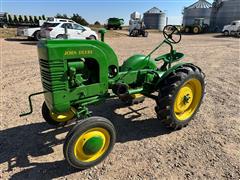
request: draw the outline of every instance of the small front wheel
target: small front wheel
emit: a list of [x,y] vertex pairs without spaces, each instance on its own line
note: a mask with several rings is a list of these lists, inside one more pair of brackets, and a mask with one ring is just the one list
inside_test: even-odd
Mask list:
[[108,119],[101,117],[91,117],[81,121],[67,134],[63,149],[64,155],[69,164],[74,167],[80,169],[84,169],[89,168],[98,164],[105,159],[112,149],[115,143],[116,139],[116,132],[114,127],[112,123]]
[[71,108],[68,112],[60,113],[55,113],[50,111],[45,102],[44,102],[42,106],[42,115],[44,119],[48,124],[56,126],[60,126],[64,124],[68,121],[69,121],[75,117],[75,109]]

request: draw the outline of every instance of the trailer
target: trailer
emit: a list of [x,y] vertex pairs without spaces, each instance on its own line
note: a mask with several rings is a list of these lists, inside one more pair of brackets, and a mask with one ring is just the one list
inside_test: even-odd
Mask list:
[[42,21],[46,20],[46,17],[44,15],[40,16],[33,16],[21,15],[11,14],[4,12],[5,13],[0,13],[0,27],[4,28],[13,27],[39,27],[39,21],[44,20]]

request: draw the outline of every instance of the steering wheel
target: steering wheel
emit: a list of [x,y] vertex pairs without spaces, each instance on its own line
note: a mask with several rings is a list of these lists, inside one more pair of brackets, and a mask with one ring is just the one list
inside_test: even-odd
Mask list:
[[165,26],[163,30],[163,34],[166,40],[170,42],[171,43],[176,44],[180,42],[181,40],[181,34],[179,30],[178,30],[176,26],[170,25],[166,25],[168,26]]

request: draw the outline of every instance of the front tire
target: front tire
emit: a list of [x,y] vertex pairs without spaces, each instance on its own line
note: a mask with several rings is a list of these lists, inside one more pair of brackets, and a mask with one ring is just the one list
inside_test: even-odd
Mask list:
[[92,40],[96,40],[96,37],[94,35],[90,35],[88,39]]
[[188,124],[192,119],[198,110],[200,106],[205,93],[205,76],[201,70],[201,69],[191,64],[186,64],[179,68],[173,73],[172,73],[163,81],[159,90],[159,95],[157,101],[157,105],[155,109],[157,114],[158,119],[162,121],[166,125],[171,128],[176,129],[180,129]]
[[229,34],[230,33],[226,30],[225,32],[224,30],[224,36],[228,36]]
[[67,134],[63,149],[64,155],[69,164],[74,167],[80,169],[86,169],[96,165],[103,161],[111,151],[116,141],[116,131],[112,123],[108,119],[101,117],[91,117],[81,121]]
[[65,125],[66,122],[71,120],[75,117],[75,113],[73,108],[67,112],[59,114],[57,113],[51,112],[48,108],[45,102],[44,102],[42,106],[42,115],[45,121],[49,124],[55,126],[60,126]]
[[145,31],[144,30],[143,37],[148,37],[148,33],[149,32]]
[[38,41],[42,39],[41,38],[40,31],[36,31],[34,34],[34,40]]
[[7,27],[8,29],[8,25],[6,23],[2,25],[2,28],[6,29]]

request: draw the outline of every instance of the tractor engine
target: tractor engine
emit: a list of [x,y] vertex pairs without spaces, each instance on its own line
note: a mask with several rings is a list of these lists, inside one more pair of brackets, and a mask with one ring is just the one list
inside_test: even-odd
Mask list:
[[67,112],[73,107],[75,108],[84,107],[89,104],[97,102],[108,94],[109,85],[109,81],[114,82],[118,77],[119,68],[116,54],[114,52],[108,45],[100,41],[86,40],[46,40],[40,42],[38,45],[38,51],[42,85],[44,90],[45,102],[50,111],[57,113]]
[[72,88],[78,87],[83,85],[87,85],[97,83],[99,82],[99,67],[97,62],[93,59],[86,59],[82,58],[80,59],[72,59],[68,61],[68,72],[67,72],[69,80],[69,87]]

